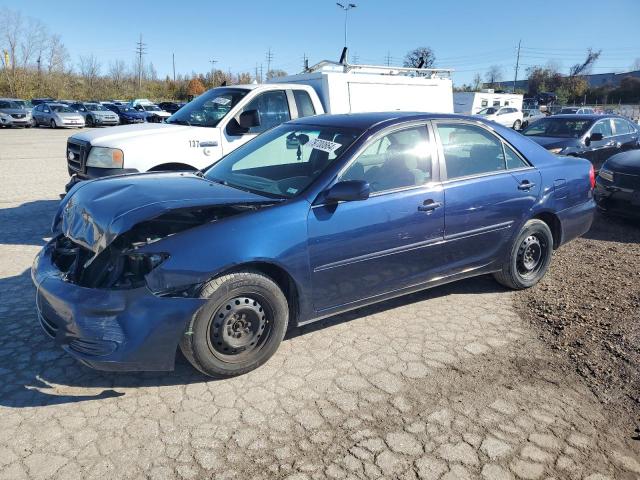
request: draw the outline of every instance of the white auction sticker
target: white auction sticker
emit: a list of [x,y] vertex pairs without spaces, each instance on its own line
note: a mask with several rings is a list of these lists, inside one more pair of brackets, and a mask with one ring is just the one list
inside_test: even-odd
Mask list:
[[224,106],[228,105],[231,101],[229,98],[221,97],[217,97],[212,100],[212,103],[219,104]]
[[316,138],[311,140],[305,144],[305,148],[306,147],[319,150],[328,153],[332,153],[343,145],[327,140]]

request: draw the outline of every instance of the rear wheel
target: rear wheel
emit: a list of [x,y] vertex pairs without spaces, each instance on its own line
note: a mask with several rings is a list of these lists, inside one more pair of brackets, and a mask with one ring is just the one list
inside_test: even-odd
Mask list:
[[262,365],[275,353],[285,334],[288,322],[288,304],[284,295],[276,283],[270,278],[257,271],[248,270],[230,273],[210,281],[203,287],[200,297],[208,299],[207,303],[190,322],[180,342],[181,350],[193,366],[201,372],[214,377],[229,377],[246,373]]
[[549,226],[543,221],[536,219],[532,219],[525,224],[513,242],[509,257],[500,271],[494,274],[495,279],[504,286],[513,289],[522,289],[531,287],[539,282],[543,277],[548,269],[551,259],[553,247],[553,237]]
[[521,128],[522,124],[522,123],[519,119],[514,122],[513,127],[514,130],[519,130]]
[[57,128],[57,125],[54,119],[51,119],[50,124],[50,128],[54,129]]
[[92,127],[94,126],[94,122],[92,117],[91,116],[87,116],[86,119],[86,126],[88,127]]

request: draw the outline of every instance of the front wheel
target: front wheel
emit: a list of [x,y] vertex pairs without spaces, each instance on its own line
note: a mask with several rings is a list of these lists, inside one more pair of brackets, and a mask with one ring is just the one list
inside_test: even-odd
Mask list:
[[50,128],[55,129],[57,128],[57,125],[54,119],[51,119],[50,124]]
[[504,264],[501,271],[494,273],[495,279],[501,284],[509,288],[518,290],[532,287],[542,279],[549,267],[553,248],[553,235],[548,225],[543,221],[536,219],[527,221],[513,242],[508,260]]
[[521,127],[522,123],[519,119],[514,122],[513,127],[514,130],[519,130]]
[[92,127],[94,126],[94,122],[92,117],[91,116],[87,116],[86,119],[86,127]]
[[257,271],[247,270],[226,274],[208,282],[202,289],[200,296],[208,301],[195,317],[190,321],[180,342],[181,351],[194,367],[205,374],[216,377],[229,377],[244,374],[262,365],[275,353],[287,330],[289,312],[287,300],[279,287],[272,279]]

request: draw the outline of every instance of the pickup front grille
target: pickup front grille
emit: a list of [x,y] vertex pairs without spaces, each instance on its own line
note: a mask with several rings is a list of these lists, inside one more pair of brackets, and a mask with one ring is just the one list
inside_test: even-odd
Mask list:
[[640,191],[640,175],[625,174],[619,173],[614,173],[614,185],[618,187],[627,189],[636,190]]
[[89,152],[90,147],[90,143],[86,141],[69,138],[67,144],[67,148],[66,153],[68,169],[70,175],[77,173],[86,173],[86,158]]

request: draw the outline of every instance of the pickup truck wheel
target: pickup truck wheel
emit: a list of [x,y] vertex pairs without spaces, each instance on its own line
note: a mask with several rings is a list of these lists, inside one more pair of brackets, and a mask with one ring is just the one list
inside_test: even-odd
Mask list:
[[274,354],[281,342],[287,329],[289,312],[287,300],[279,287],[272,279],[257,271],[247,270],[230,273],[212,280],[203,287],[199,298],[206,298],[207,302],[188,324],[180,343],[181,350],[193,366],[204,374],[215,377],[229,377],[244,374],[262,365]]
[[513,127],[514,130],[519,130],[521,127],[522,123],[519,119],[514,122]]
[[548,269],[551,259],[553,247],[553,237],[549,226],[543,221],[536,219],[527,221],[513,242],[508,261],[503,265],[502,270],[494,274],[495,279],[501,284],[509,288],[518,290],[531,287],[539,282],[543,277]]
[[57,127],[56,123],[54,119],[53,118],[50,122],[50,128],[54,129],[58,128]]

